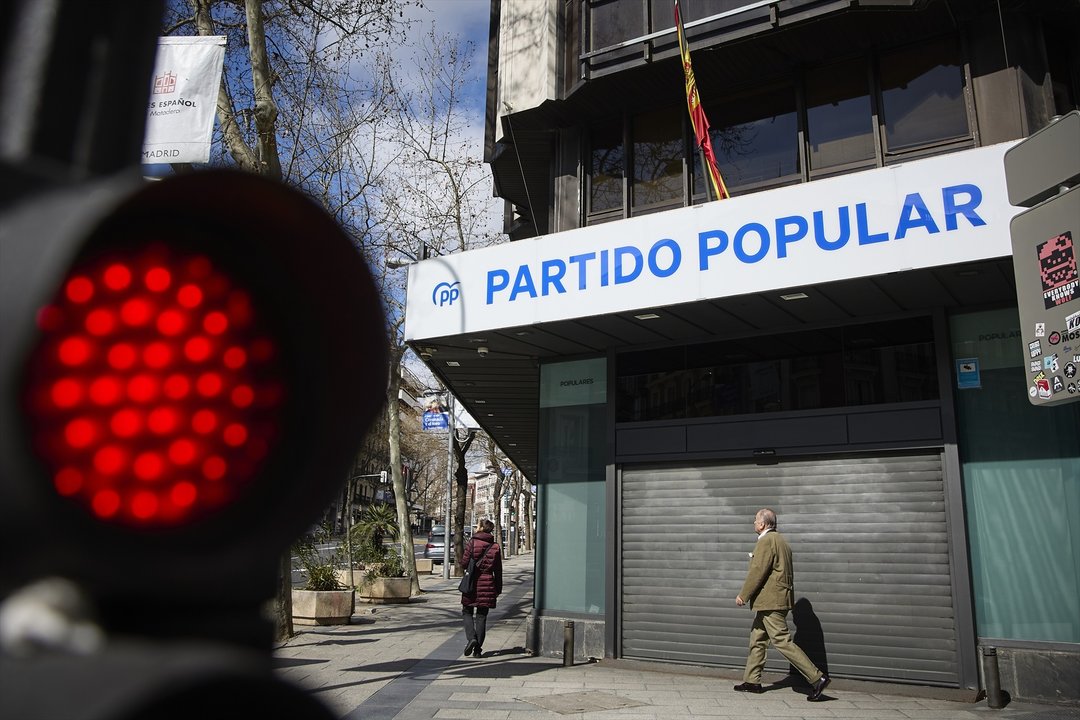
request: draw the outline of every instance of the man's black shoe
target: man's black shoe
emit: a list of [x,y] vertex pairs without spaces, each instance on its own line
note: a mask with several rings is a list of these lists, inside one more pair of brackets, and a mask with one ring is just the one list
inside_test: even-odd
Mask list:
[[761,684],[755,683],[744,682],[738,685],[735,685],[733,689],[738,692],[746,692],[760,694],[764,692]]
[[472,653],[472,657],[478,658],[482,657],[482,649],[480,645],[475,645]]
[[477,643],[474,639],[467,644],[467,645],[464,651],[463,655],[467,657],[473,654],[477,647]]
[[822,694],[830,682],[830,678],[826,675],[823,674],[819,680],[812,685],[811,690],[807,698],[808,701],[817,701],[822,698]]

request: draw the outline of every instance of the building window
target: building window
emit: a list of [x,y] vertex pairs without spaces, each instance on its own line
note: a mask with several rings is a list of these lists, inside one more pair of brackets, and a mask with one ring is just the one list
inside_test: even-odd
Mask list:
[[949,38],[927,44],[906,48],[882,56],[880,63],[882,109],[887,149],[892,152],[930,143],[966,137],[970,135],[964,98],[964,70],[956,43]]
[[590,50],[599,50],[645,34],[644,29],[643,3],[639,0],[589,0],[589,11]]
[[633,183],[632,208],[635,213],[642,210],[658,210],[683,205],[683,163],[686,153],[682,128],[682,118],[685,113],[680,113],[678,107],[669,107],[636,116],[632,119],[632,134],[633,148],[632,161]]
[[[965,99],[965,72],[957,42],[951,38],[889,52],[875,58],[861,57],[808,70],[799,86],[782,84],[719,97],[707,95],[705,109],[710,125],[710,136],[723,181],[732,195],[741,195],[827,176],[875,167],[916,154],[928,155],[957,149],[958,145],[973,145]],[[678,105],[596,125],[583,163],[587,166],[587,225],[674,207],[713,200],[684,106]],[[880,67],[879,76],[871,77],[871,66]]]
[[617,421],[626,422],[693,418],[938,400],[939,392],[932,322],[926,317],[861,325],[627,353],[619,356],[617,363]]
[[[710,137],[722,177],[729,190],[777,184],[778,180],[800,179],[798,120],[794,88],[782,87],[752,94],[727,98],[724,102],[705,106],[710,125]],[[702,171],[700,153],[695,154],[694,195],[696,203],[705,200],[705,180]]]
[[807,134],[810,171],[872,163],[876,156],[873,118],[866,63],[862,57],[809,71],[806,76]]
[[614,120],[594,127],[590,137],[591,142],[589,184],[589,215],[616,211],[620,217],[623,206],[623,189],[625,158],[623,135],[623,128],[621,120]]

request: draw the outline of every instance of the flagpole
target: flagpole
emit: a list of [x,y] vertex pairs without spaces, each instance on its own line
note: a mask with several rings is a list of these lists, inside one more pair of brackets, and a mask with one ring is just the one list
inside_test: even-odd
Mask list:
[[709,169],[705,152],[703,148],[699,145],[698,149],[703,171],[703,183],[706,189],[706,202],[708,202],[719,198],[710,197],[715,193],[712,189],[712,184],[709,179]]
[[[702,107],[691,64],[689,45],[686,39],[678,0],[674,0],[674,16],[682,66],[684,73],[688,110],[696,141],[702,161],[702,166],[706,187],[706,201],[725,199],[728,195],[719,172],[709,136],[709,124]],[[712,185],[711,194],[708,186]],[[710,199],[710,194],[716,197]]]

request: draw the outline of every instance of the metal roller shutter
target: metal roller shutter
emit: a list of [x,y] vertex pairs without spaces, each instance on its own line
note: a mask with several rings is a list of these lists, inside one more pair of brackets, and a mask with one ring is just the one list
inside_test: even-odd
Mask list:
[[[758,508],[769,506],[777,511],[780,530],[793,545],[797,610],[788,619],[798,642],[816,663],[837,676],[908,681],[953,686],[959,683],[940,454],[931,454],[819,458],[768,465],[649,466],[623,469],[621,484],[621,641],[623,657],[738,667],[745,663],[752,612],[733,603],[743,583],[755,537],[751,523]],[[767,669],[785,672],[788,663],[771,649]]]

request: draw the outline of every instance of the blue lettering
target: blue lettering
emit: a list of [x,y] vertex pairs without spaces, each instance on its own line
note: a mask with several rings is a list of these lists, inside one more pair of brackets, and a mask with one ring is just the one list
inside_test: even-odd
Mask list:
[[882,233],[870,234],[868,227],[867,212],[867,207],[865,203],[860,203],[856,205],[857,225],[860,245],[870,244],[889,240],[889,233]]
[[815,239],[816,244],[823,249],[829,251],[842,248],[850,238],[850,208],[842,205],[838,210],[838,218],[840,226],[838,239],[834,240],[827,239],[824,224],[823,211],[814,211],[813,216]]
[[501,269],[488,271],[487,278],[487,305],[492,304],[494,293],[504,290],[508,287],[510,278],[508,271]]
[[[623,246],[614,249],[615,271],[615,284],[622,284],[633,281],[640,275],[643,267],[643,257],[641,251],[634,247],[630,246]],[[623,259],[628,256],[633,259],[633,269],[628,273],[624,272],[623,265]]]
[[[777,258],[783,258],[787,257],[787,245],[792,242],[799,240],[806,236],[808,229],[808,223],[805,217],[799,216],[789,216],[776,219],[776,234]],[[794,232],[788,232],[789,226],[794,226]]]
[[[699,233],[698,239],[699,259],[699,270],[706,271],[709,265],[709,258],[714,255],[718,255],[727,249],[729,242],[727,234],[719,229]],[[710,239],[719,241],[714,245],[710,244]]]
[[[930,234],[940,232],[920,193],[912,193],[906,196],[895,235],[895,239],[901,239],[905,237],[908,230],[917,227],[925,227]],[[912,218],[913,212],[917,214],[917,218]]]
[[556,259],[543,262],[541,267],[542,287],[541,294],[545,296],[549,295],[551,286],[554,286],[555,290],[561,294],[567,292],[562,284],[562,279],[566,271],[566,266],[564,262]]
[[609,255],[610,251],[605,249],[600,252],[600,266],[601,264],[600,273],[601,287],[605,287],[609,285]]
[[527,265],[520,265],[509,299],[511,302],[515,300],[517,295],[523,292],[527,293],[530,297],[535,299],[537,296],[535,285]]
[[[982,194],[980,188],[970,183],[942,188],[942,193],[944,205],[946,228],[950,230],[956,230],[958,226],[956,215],[963,214],[973,227],[986,225],[985,221],[976,213],[975,208],[982,202]],[[956,200],[956,196],[961,193],[968,195],[968,202],[960,204]]]
[[[770,245],[770,237],[767,228],[763,225],[759,223],[747,223],[738,230],[735,235],[733,244],[736,257],[742,262],[750,264],[758,262],[765,257],[768,252]],[[752,254],[747,254],[744,246],[743,241],[747,234],[752,232],[757,233],[760,239],[760,247],[756,253]]]
[[[654,244],[650,250],[648,257],[648,262],[650,270],[655,277],[667,277],[675,273],[681,263],[681,248],[673,239],[662,239]],[[662,270],[657,263],[658,250],[665,247],[669,248],[672,256],[670,265]]]
[[586,279],[587,269],[586,265],[587,261],[592,260],[596,258],[596,254],[593,252],[569,257],[569,262],[573,263],[578,265],[578,290],[585,290],[587,286]]

